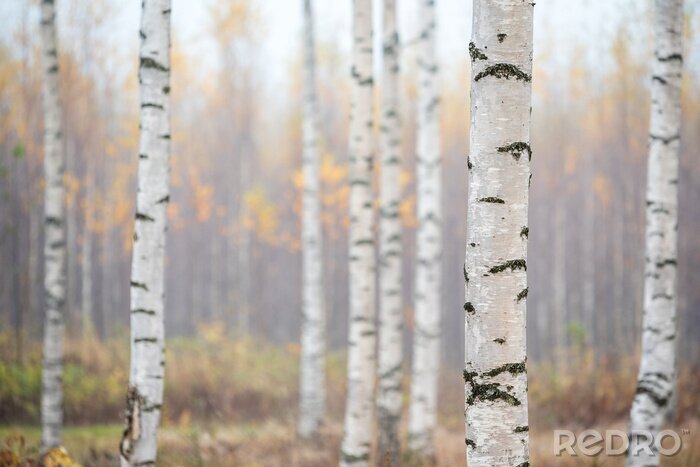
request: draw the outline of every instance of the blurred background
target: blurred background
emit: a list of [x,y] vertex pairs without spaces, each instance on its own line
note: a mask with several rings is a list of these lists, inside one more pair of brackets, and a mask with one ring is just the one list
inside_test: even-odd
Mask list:
[[[347,161],[351,1],[315,2],[322,162],[325,293],[328,317],[329,419],[323,450],[294,441],[301,300],[300,214],[301,202],[301,0],[173,0],[172,95],[173,145],[166,274],[167,373],[163,462],[209,465],[329,465],[337,461],[344,398],[348,305],[348,206]],[[539,0],[535,9],[535,33],[529,259],[528,333],[532,437],[549,439],[551,427],[624,425],[634,391],[641,330],[646,169],[650,74],[652,2],[633,0]],[[115,461],[128,368],[129,276],[138,138],[138,36],[140,3],[111,0],[58,0],[60,74],[66,161],[68,266],[66,388],[67,443],[89,465]],[[0,1],[0,262],[0,431],[5,443],[34,442],[37,436],[42,312],[42,119],[38,5],[30,0]],[[463,465],[463,267],[466,218],[470,70],[467,50],[471,29],[471,1],[438,0],[438,50],[441,80],[444,213],[444,259],[441,410],[438,456],[443,465]],[[700,0],[686,0],[678,274],[680,389],[675,425],[693,426],[682,466],[699,464],[700,274],[700,15]],[[415,139],[417,2],[400,1],[403,162],[404,291],[407,365],[410,360],[415,239]],[[533,465],[545,465],[551,444],[533,442]],[[376,3],[375,42],[381,37],[380,3]],[[375,54],[375,69],[380,71],[381,57]]]

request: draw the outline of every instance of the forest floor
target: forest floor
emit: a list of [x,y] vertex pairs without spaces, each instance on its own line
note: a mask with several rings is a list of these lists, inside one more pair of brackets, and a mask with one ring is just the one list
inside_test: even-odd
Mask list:
[[[336,423],[325,427],[317,441],[301,441],[294,436],[294,424],[276,421],[234,427],[218,426],[164,427],[160,434],[159,465],[169,466],[312,467],[331,467],[337,465],[342,432],[342,424]],[[94,426],[68,427],[64,433],[64,446],[73,458],[85,466],[118,466],[116,446],[121,434],[122,427],[118,425],[96,425]],[[573,457],[566,455],[557,458],[552,454],[553,442],[551,429],[531,432],[531,466],[624,466],[624,458],[619,456]],[[440,427],[436,434],[436,455],[435,464],[421,463],[416,460],[404,459],[403,467],[430,465],[438,467],[465,466],[463,432],[459,430],[450,430]],[[677,432],[682,433],[683,447],[677,456],[664,458],[662,467],[695,467],[700,465],[700,423],[692,422]],[[24,437],[27,446],[37,446],[41,430],[35,426],[0,426],[0,438],[6,441],[20,434]],[[599,428],[625,429],[624,423]]]
[[[295,434],[298,345],[276,346],[250,341],[233,341],[219,326],[201,327],[197,337],[168,340],[164,414],[160,437],[159,466],[329,467],[337,465],[341,439],[345,392],[345,362],[342,354],[330,354],[327,367],[327,422],[319,437],[311,442],[297,439]],[[636,360],[612,361],[596,358],[588,351],[582,350],[568,354],[568,370],[558,370],[547,364],[528,362],[531,466],[623,466],[624,458],[553,456],[554,430],[567,428],[577,434],[588,428],[624,430],[635,386]],[[63,443],[72,457],[85,466],[117,466],[117,451],[122,429],[121,420],[128,365],[128,338],[123,336],[104,342],[67,340],[64,377],[66,426]],[[18,452],[23,441],[26,457],[31,457],[39,441],[38,414],[41,368],[38,342],[29,348],[20,363],[13,354],[15,347],[8,336],[0,334],[0,451],[9,444]],[[441,377],[439,400],[439,427],[436,434],[436,467],[464,467],[463,386],[461,370],[445,368]],[[694,467],[700,464],[700,384],[697,369],[687,365],[680,367],[676,418],[671,425],[681,436],[683,447],[679,455],[662,461],[662,467]],[[403,467],[416,467],[424,464],[406,458]]]

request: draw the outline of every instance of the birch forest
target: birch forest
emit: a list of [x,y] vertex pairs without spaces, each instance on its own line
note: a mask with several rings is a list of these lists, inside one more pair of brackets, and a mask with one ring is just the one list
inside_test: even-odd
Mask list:
[[198,0],[1,0],[0,13],[0,466],[494,467],[567,466],[687,467],[700,465],[700,19],[700,0]]

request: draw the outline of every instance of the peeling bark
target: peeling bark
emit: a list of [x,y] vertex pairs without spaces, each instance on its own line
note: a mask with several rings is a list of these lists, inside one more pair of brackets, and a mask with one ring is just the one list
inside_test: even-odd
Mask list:
[[[156,465],[157,435],[163,399],[164,361],[164,269],[167,220],[167,202],[169,198],[169,179],[170,139],[161,136],[170,134],[170,99],[169,92],[170,70],[170,0],[144,0],[142,4],[139,79],[140,101],[140,135],[137,182],[138,186],[134,227],[134,240],[130,286],[131,330],[131,360],[130,385],[127,398],[126,429],[122,440],[121,461],[122,466]],[[150,102],[157,105],[142,105]]]
[[[674,397],[676,377],[676,351],[677,319],[676,300],[678,179],[681,119],[681,94],[683,14],[683,0],[655,0],[655,57],[652,67],[652,104],[650,125],[646,214],[646,255],[642,343],[642,352],[637,389],[630,414],[630,431],[647,430],[655,434],[661,430],[669,410],[669,403]],[[627,464],[631,467],[659,465],[659,454],[649,455],[643,450],[638,456],[628,456]],[[631,436],[629,453],[633,451],[638,438]]]
[[475,0],[472,42],[477,49],[487,51],[489,57],[472,62],[471,116],[468,225],[465,267],[466,274],[465,337],[465,355],[466,457],[469,466],[529,465],[528,434],[526,352],[526,334],[528,210],[528,197],[530,173],[530,125],[532,58],[533,3],[515,0],[497,2]]

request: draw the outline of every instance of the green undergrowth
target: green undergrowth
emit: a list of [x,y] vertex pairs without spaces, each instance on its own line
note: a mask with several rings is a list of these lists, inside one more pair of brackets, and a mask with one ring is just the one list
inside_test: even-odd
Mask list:
[[[293,416],[297,397],[298,345],[277,346],[247,339],[235,339],[227,333],[221,324],[201,326],[196,337],[188,338],[179,337],[168,340],[166,354],[166,385],[163,417],[166,423],[185,423],[189,420],[206,421],[236,420],[240,422]],[[121,422],[127,385],[129,362],[127,337],[105,341],[82,342],[67,340],[64,367],[64,401],[65,421],[67,425],[93,424],[117,424]],[[41,385],[41,354],[39,344],[34,342],[27,350],[20,365],[13,354],[13,347],[7,337],[0,337],[0,426],[12,423],[37,424],[39,420],[39,405]],[[342,387],[343,368],[342,357],[332,356],[329,360],[329,372],[331,383]]]

